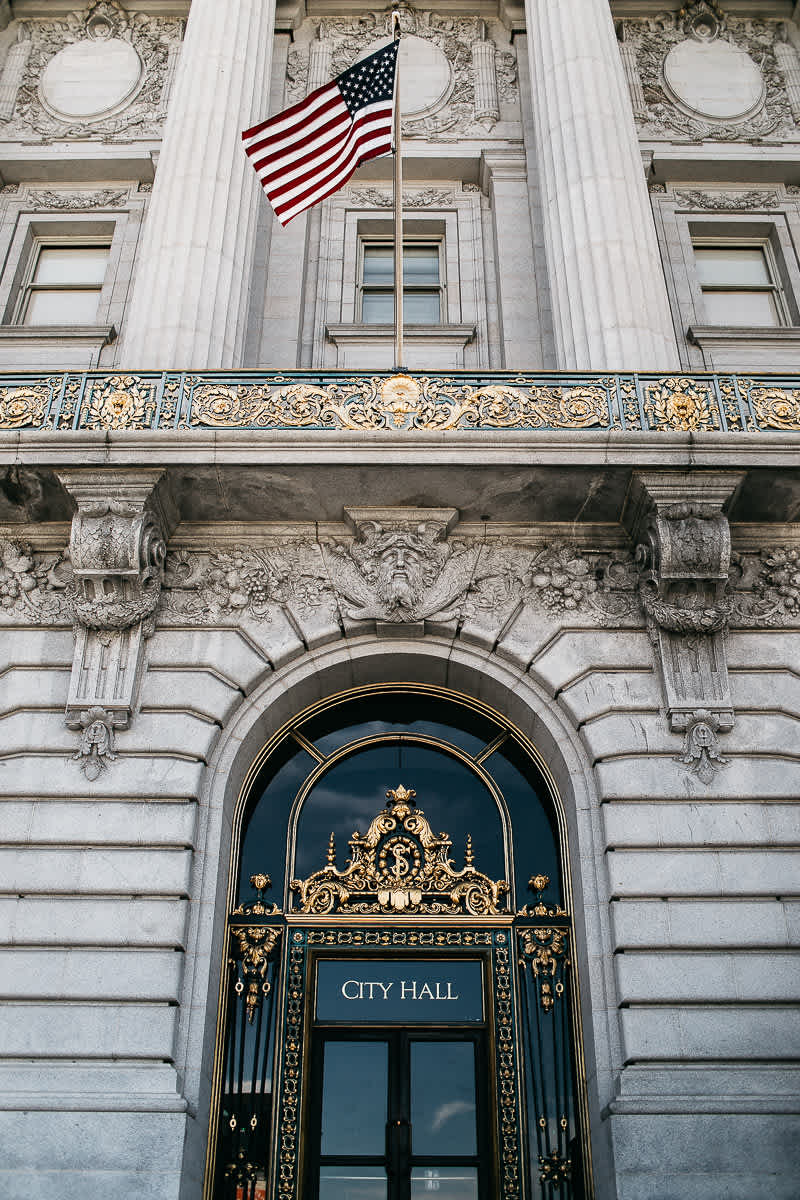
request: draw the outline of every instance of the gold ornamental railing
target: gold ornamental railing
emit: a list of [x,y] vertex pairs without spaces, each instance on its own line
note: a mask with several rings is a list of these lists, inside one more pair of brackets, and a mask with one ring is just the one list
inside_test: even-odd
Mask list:
[[800,430],[800,375],[634,374],[455,372],[449,374],[287,371],[155,372],[98,371],[81,373],[0,373],[0,430],[104,431],[131,430],[309,430],[402,431],[427,430],[526,431],[783,432]]

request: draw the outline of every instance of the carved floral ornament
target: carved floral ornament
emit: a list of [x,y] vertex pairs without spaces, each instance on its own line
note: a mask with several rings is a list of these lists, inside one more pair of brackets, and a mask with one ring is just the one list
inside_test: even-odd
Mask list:
[[422,810],[416,808],[415,790],[400,785],[386,793],[388,803],[373,820],[364,836],[355,832],[349,841],[350,857],[344,869],[337,868],[334,835],[330,838],[326,866],[305,880],[292,880],[290,889],[297,894],[299,910],[306,914],[321,915],[335,912],[369,914],[411,911],[422,914],[463,914],[475,916],[495,915],[508,909],[500,900],[509,890],[504,880],[493,881],[475,868],[471,837],[467,838],[464,867],[456,870],[450,857],[452,842],[446,833],[434,834]]
[[797,84],[797,51],[785,41],[785,25],[778,19],[731,15],[712,0],[690,0],[677,13],[665,10],[651,17],[627,19],[619,24],[623,44],[622,57],[637,121],[643,134],[680,141],[796,140],[800,103]]
[[[462,16],[419,10],[405,4],[398,6],[402,33],[407,44],[418,38],[417,46],[427,66],[422,79],[415,79],[415,95],[404,97],[403,131],[405,137],[452,140],[453,136],[487,135],[512,105],[515,119],[518,96],[516,61],[507,30],[497,21],[485,21],[477,16]],[[287,62],[287,97],[298,101],[308,90],[310,72],[315,84],[336,76],[390,36],[389,10],[364,11],[357,17],[334,16],[303,23]],[[321,79],[311,71],[311,59],[317,53],[326,63]]]
[[[113,0],[95,0],[84,7],[46,19],[31,17],[17,23],[17,38],[8,51],[0,85],[0,122],[5,122],[5,138],[29,138],[33,134],[45,140],[83,136],[89,133],[106,139],[157,136],[163,123],[169,88],[183,32],[183,20],[151,16]],[[83,74],[91,70],[93,85],[89,90],[72,87],[76,74]]]

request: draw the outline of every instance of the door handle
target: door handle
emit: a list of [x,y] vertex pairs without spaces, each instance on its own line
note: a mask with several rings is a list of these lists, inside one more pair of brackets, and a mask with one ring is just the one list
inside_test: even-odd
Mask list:
[[389,1172],[396,1177],[407,1165],[410,1156],[411,1126],[407,1119],[401,1117],[391,1119],[386,1126],[387,1155]]

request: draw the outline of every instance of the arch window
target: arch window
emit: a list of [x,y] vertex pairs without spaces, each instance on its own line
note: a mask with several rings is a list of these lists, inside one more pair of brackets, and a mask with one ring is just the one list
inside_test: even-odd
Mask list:
[[262,752],[245,791],[235,845],[219,1046],[205,1194],[215,1200],[407,1200],[436,1191],[440,1200],[587,1196],[589,1172],[584,1099],[578,1081],[577,999],[572,982],[568,876],[561,813],[545,766],[522,734],[485,706],[429,687],[371,688],[318,705],[284,728]]

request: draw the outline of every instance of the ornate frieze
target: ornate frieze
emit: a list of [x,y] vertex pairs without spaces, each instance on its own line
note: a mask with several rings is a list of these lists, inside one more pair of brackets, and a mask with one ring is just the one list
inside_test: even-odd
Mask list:
[[677,13],[665,10],[652,17],[625,20],[619,25],[624,63],[640,133],[649,137],[666,137],[674,141],[797,140],[794,98],[795,78],[785,43],[783,22],[775,19],[731,15],[706,0],[693,0]]
[[124,203],[128,195],[127,189],[104,189],[92,191],[57,191],[49,189],[30,189],[26,198],[26,205],[37,211],[89,211],[119,207]]
[[449,531],[456,515],[454,510],[349,510],[352,536],[271,539],[205,554],[180,550],[168,555],[159,620],[200,623],[230,619],[269,623],[281,609],[302,619],[312,613],[336,613],[339,622],[375,621],[387,625],[417,625],[426,620],[459,622],[467,620],[500,625],[519,605],[531,604],[552,621],[579,614],[601,624],[638,618],[637,579],[631,554],[622,550],[610,552],[585,551],[557,542],[546,544],[495,536],[452,536]]
[[[403,192],[403,210],[432,207],[452,206],[455,196],[452,189],[427,188]],[[361,188],[350,191],[347,198],[349,205],[371,208],[392,208],[394,201],[390,190],[383,191],[377,188]]]
[[[184,26],[178,19],[152,16],[123,6],[115,0],[100,0],[52,19],[29,18],[18,24],[17,40],[6,61],[0,84],[0,121],[5,122],[3,137],[27,139],[36,134],[44,141],[91,136],[106,139],[159,136]],[[84,77],[88,86],[76,90],[72,85],[75,78]]]
[[[498,21],[486,22],[478,16],[456,16],[416,10],[404,4],[399,11],[403,38],[421,40],[427,68],[424,78],[425,93],[404,99],[403,136],[446,140],[466,136],[486,136],[512,105],[515,119],[518,94],[515,57],[507,31]],[[326,47],[328,76],[336,76],[390,36],[389,13],[383,9],[350,17],[327,17],[313,23],[313,33],[310,39],[301,32],[287,60],[287,99],[297,101],[307,93],[310,74],[320,42]],[[414,85],[419,91],[420,77],[415,76]]]

